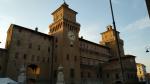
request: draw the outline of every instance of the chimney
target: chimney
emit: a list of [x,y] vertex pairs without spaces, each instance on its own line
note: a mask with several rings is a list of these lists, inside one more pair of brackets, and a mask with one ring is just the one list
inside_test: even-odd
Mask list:
[[38,28],[36,26],[35,31],[38,32]]
[[110,25],[107,26],[107,31],[112,30],[112,26]]

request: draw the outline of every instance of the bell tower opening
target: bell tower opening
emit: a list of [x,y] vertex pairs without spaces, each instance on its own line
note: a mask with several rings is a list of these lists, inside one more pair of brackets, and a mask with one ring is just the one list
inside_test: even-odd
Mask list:
[[69,9],[69,5],[64,2],[61,6],[52,13],[53,18],[53,22],[49,27],[49,35],[52,35],[58,32],[69,30],[73,30],[77,32],[78,33],[80,29],[80,23],[79,25],[76,21],[76,18],[77,12],[73,10],[70,8]]

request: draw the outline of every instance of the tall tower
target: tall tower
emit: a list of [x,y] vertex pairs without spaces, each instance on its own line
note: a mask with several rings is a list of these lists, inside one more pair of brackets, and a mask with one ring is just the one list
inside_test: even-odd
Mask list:
[[[102,42],[101,40],[100,44],[105,45],[109,47],[110,47],[112,55],[115,57],[118,57],[118,53],[116,41],[115,36],[115,32],[111,25],[110,25],[108,26],[107,27],[107,31],[106,31],[102,33],[101,32],[102,38]],[[118,35],[120,49],[119,49],[122,57],[123,55],[124,57],[124,50],[123,46],[124,44],[122,39],[120,39],[119,33],[117,30],[117,37]]]
[[[58,66],[60,65],[63,66],[64,77],[66,84],[71,83],[77,84],[75,83],[78,81],[80,81],[80,59],[79,46],[79,42],[78,35],[79,37],[80,24],[76,22],[76,14],[78,13],[68,7],[70,6],[68,6],[66,3],[63,3],[59,8],[52,13],[53,17],[53,22],[49,27],[49,35],[55,36],[54,37],[54,62],[53,60],[54,70],[55,74],[56,74]],[[56,78],[55,76],[54,78]]]

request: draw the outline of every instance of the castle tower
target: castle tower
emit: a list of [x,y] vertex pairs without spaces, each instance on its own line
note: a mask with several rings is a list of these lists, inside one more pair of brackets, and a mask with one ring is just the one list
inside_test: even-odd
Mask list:
[[[70,6],[65,3],[63,3],[59,8],[52,13],[53,17],[53,22],[49,27],[49,35],[55,36],[54,37],[54,58],[53,64],[54,66],[54,70],[53,68],[54,73],[57,74],[57,70],[60,64],[63,68],[63,70],[65,82],[66,84],[71,83],[77,84],[75,83],[78,81],[80,81],[80,59],[79,46],[79,42],[78,35],[79,37],[80,24],[76,22],[76,14],[78,13],[68,7]],[[56,75],[55,76],[54,79],[57,79]]]
[[[118,54],[116,41],[115,36],[115,32],[111,25],[110,25],[108,26],[107,27],[107,31],[106,31],[102,33],[101,32],[102,38],[102,42],[101,40],[100,44],[105,45],[109,47],[110,47],[112,55],[115,57],[118,57]],[[119,49],[122,57],[123,55],[124,57],[124,50],[123,46],[124,44],[122,39],[120,39],[119,33],[117,30],[117,34],[119,41],[119,45],[120,49]]]

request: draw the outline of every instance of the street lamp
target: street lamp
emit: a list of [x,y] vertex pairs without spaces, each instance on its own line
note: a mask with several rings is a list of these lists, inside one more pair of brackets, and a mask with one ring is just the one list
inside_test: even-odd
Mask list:
[[122,81],[124,84],[125,79],[124,81],[124,73],[122,61],[121,56],[120,48],[119,43],[119,39],[118,38],[116,26],[114,16],[112,4],[112,2],[113,1],[109,0],[110,4],[111,11],[113,23],[114,30],[115,32],[115,36],[117,48],[116,50],[118,51],[118,59],[120,64],[122,77]]
[[149,53],[150,51],[150,46],[146,46],[146,53]]

